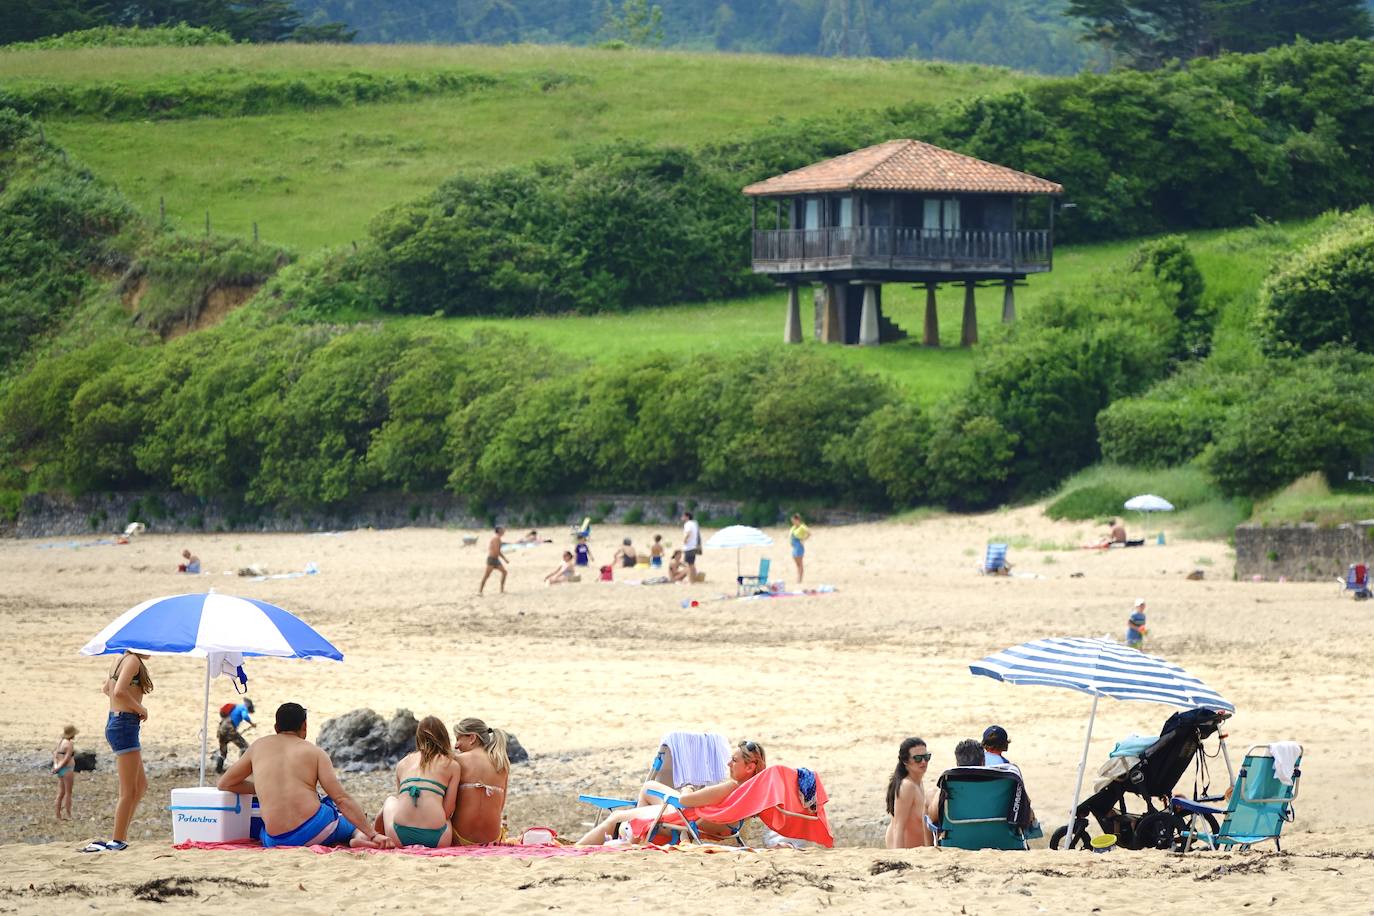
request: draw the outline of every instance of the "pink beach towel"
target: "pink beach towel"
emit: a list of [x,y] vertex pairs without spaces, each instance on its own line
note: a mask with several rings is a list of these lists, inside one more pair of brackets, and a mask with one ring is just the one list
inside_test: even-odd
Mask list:
[[[705,820],[715,823],[732,823],[755,815],[767,826],[782,836],[814,842],[829,848],[833,847],[833,836],[824,810],[828,798],[818,775],[816,783],[814,820],[787,813],[792,812],[812,814],[800,797],[796,769],[782,766],[771,766],[738,787],[723,801],[717,804],[684,809],[682,813],[670,811],[663,817],[663,824],[683,825],[683,814],[691,821]],[[642,837],[652,824],[652,820],[637,819],[631,822],[636,837]]]
[[[316,845],[308,847],[293,847],[307,849],[318,854],[342,852],[357,852],[388,855],[396,854],[429,857],[506,857],[529,858],[575,857],[602,852],[618,851],[616,847],[592,846],[583,847],[550,845],[491,845],[432,848],[414,846],[397,849],[383,850],[363,848],[355,849],[345,846],[332,847]],[[187,841],[172,847],[179,850],[222,850],[267,851],[267,848],[254,841],[224,842],[205,842]],[[622,847],[628,849],[645,847]]]

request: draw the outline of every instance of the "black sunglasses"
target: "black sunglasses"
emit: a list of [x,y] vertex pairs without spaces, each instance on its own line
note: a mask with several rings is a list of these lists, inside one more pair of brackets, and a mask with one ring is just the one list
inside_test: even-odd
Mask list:
[[908,762],[914,763],[921,762],[929,762],[932,758],[934,754],[928,753],[923,754],[912,754],[908,756]]

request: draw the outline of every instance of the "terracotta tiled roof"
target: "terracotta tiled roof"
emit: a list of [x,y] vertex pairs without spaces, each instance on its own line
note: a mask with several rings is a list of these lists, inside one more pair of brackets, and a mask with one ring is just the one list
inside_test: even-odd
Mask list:
[[744,195],[766,196],[858,190],[1024,194],[1063,194],[1062,185],[1020,171],[967,156],[916,140],[899,139],[868,147],[752,184],[743,189]]

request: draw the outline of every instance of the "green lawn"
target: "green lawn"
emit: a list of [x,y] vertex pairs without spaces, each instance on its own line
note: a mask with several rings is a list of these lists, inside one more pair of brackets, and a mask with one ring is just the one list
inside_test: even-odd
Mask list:
[[[456,333],[467,335],[481,328],[495,328],[527,336],[575,360],[614,360],[657,350],[675,354],[748,352],[760,346],[781,345],[786,305],[786,292],[778,291],[735,301],[677,305],[618,314],[491,319],[469,318],[418,318],[385,320],[424,323],[439,321]],[[884,312],[912,336],[906,341],[874,347],[823,345],[812,340],[813,315],[808,291],[803,288],[803,347],[815,348],[829,357],[879,374],[905,389],[926,407],[961,389],[972,375],[975,351],[958,348],[963,300],[962,286],[943,286],[937,297],[942,347],[934,350],[920,345],[925,305],[925,290],[892,284],[884,287]],[[1234,310],[1248,316],[1256,290],[1274,260],[1287,247],[1311,236],[1323,219],[1274,226],[1198,232],[1188,238],[1208,284],[1208,295],[1217,299],[1226,321]],[[1142,239],[1058,249],[1052,273],[1030,277],[1028,286],[1016,289],[1018,316],[1030,315],[1052,294],[1091,285],[1102,276],[1126,269],[1130,255]],[[981,338],[986,342],[1000,332],[1003,293],[998,288],[978,289],[976,301]]]
[[[208,210],[214,233],[247,237],[256,221],[263,240],[303,252],[362,238],[368,220],[385,206],[424,194],[450,175],[565,155],[576,148],[622,138],[688,146],[729,139],[778,119],[919,101],[933,104],[1012,87],[1039,78],[995,68],[892,61],[584,49],[536,46],[258,46],[212,48],[112,49],[0,53],[0,81],[78,84],[93,81],[169,84],[238,73],[310,75],[465,69],[499,76],[499,86],[465,95],[244,117],[158,121],[52,120],[45,125],[50,136],[154,217],[163,197],[169,218],[185,231],[202,231]],[[556,76],[557,86],[544,92],[540,86]]]

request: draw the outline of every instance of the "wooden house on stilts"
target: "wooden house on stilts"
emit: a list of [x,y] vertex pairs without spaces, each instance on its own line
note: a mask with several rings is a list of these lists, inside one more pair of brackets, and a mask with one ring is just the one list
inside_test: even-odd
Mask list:
[[761,181],[743,189],[753,201],[752,265],[755,272],[771,275],[789,290],[784,340],[798,343],[802,338],[799,286],[817,284],[815,333],[821,341],[870,345],[907,336],[882,313],[881,287],[885,282],[912,283],[925,287],[926,299],[923,343],[939,346],[935,293],[941,283],[962,283],[965,290],[961,345],[977,343],[974,290],[978,285],[1003,287],[1003,321],[1014,320],[1014,286],[1029,276],[1052,268],[1054,198],[1064,193],[1061,184],[914,140],[891,140]]

